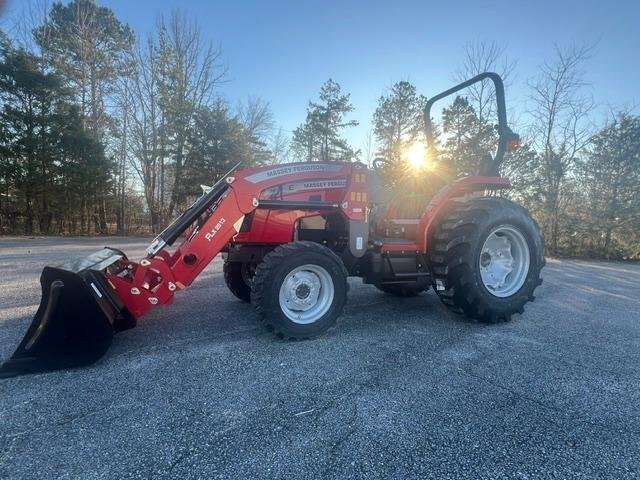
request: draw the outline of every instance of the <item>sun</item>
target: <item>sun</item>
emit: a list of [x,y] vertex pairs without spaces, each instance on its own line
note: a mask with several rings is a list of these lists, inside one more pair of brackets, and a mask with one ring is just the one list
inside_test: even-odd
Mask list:
[[431,166],[428,161],[426,148],[422,142],[415,142],[405,151],[405,157],[412,169],[416,170],[429,169]]

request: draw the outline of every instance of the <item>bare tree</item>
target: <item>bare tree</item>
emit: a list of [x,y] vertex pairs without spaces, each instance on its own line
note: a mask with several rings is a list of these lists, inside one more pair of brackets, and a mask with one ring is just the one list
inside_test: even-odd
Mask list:
[[183,181],[183,172],[188,166],[188,158],[186,152],[189,128],[200,108],[211,104],[215,90],[225,78],[227,71],[221,63],[221,50],[205,39],[196,20],[182,12],[174,11],[167,22],[161,17],[158,23],[159,36],[158,41],[164,69],[160,89],[161,104],[165,125],[164,135],[170,139],[171,163],[173,179],[169,203],[166,213],[172,215],[176,206],[184,201],[186,194],[186,186]]
[[366,134],[362,151],[362,159],[365,164],[370,168],[375,154],[375,144],[373,134],[373,130],[369,129]]
[[291,144],[290,137],[286,134],[282,128],[279,128],[275,134],[271,138],[270,143],[270,147],[272,162],[273,164],[284,163],[288,162],[291,157]]
[[204,39],[196,21],[180,12],[174,11],[167,21],[162,17],[158,18],[156,33],[143,41],[138,41],[130,63],[134,66],[130,91],[131,126],[129,143],[131,151],[132,165],[143,186],[147,207],[150,213],[152,227],[154,231],[171,215],[178,205],[184,202],[188,188],[185,178],[190,166],[189,144],[198,112],[203,108],[210,106],[215,102],[215,89],[224,79],[227,69],[219,63],[221,55],[220,49]]
[[[492,71],[500,74],[504,82],[508,85],[514,73],[517,63],[507,58],[504,48],[494,41],[478,40],[466,44],[463,62],[455,76],[456,80],[462,82],[483,72]],[[491,119],[495,112],[495,93],[494,88],[490,81],[486,80],[469,87],[466,95],[474,108],[481,122]]]
[[[39,49],[33,35],[33,30],[41,25],[45,25],[51,6],[51,0],[32,0],[21,3],[20,9],[9,23],[7,30],[12,36],[15,44],[31,52],[37,52]],[[49,41],[48,29],[42,35]]]
[[271,134],[274,128],[274,122],[273,115],[269,102],[257,96],[249,96],[245,103],[239,103],[238,108],[238,115],[240,120],[248,134],[260,138],[266,138]]
[[130,150],[130,130],[132,126],[132,116],[134,110],[132,90],[134,86],[134,65],[130,63],[128,71],[118,80],[113,97],[114,107],[117,119],[114,123],[111,133],[111,140],[115,163],[115,202],[116,224],[116,233],[120,235],[126,234],[126,214],[127,206],[126,202],[128,181],[129,166],[131,162]]
[[157,186],[159,182],[159,165],[162,154],[160,131],[163,127],[159,96],[161,68],[161,58],[156,44],[153,38],[149,37],[144,43],[139,41],[132,56],[132,64],[134,68],[132,72],[131,85],[121,89],[119,103],[131,110],[130,123],[130,138],[127,148],[131,150],[131,164],[142,185],[146,204],[150,214],[150,221],[153,232],[158,230],[161,219],[160,203]]
[[257,164],[268,163],[271,159],[271,153],[268,147],[269,140],[273,132],[275,124],[272,111],[269,102],[257,96],[249,96],[245,103],[239,103],[237,109],[238,117],[246,132],[250,143],[250,155],[252,162]]
[[585,89],[588,85],[584,79],[583,65],[593,50],[593,46],[573,46],[565,50],[556,47],[554,60],[541,64],[539,77],[529,83],[532,124],[531,133],[532,143],[540,155],[540,163],[542,186],[540,194],[544,197],[543,228],[551,251],[556,252],[558,247],[559,217],[562,206],[564,183],[579,154],[587,144],[594,128],[588,116],[594,107],[593,99]]

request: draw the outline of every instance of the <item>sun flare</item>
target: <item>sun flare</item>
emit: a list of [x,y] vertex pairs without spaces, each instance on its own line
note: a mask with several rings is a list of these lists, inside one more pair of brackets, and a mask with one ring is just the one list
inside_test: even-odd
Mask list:
[[426,148],[422,142],[415,142],[406,150],[405,157],[412,169],[416,170],[429,169],[431,166],[428,160]]

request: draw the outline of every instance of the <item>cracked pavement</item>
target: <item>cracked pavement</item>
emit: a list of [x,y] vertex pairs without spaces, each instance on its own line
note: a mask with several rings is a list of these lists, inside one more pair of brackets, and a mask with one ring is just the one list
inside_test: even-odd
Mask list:
[[[263,329],[251,307],[235,299],[223,283],[220,260],[213,262],[190,289],[179,293],[173,306],[156,309],[142,319],[137,328],[118,334],[108,355],[89,368],[0,380],[0,478],[158,479],[167,478],[370,478],[560,478],[638,478],[640,474],[640,265],[549,260],[535,302],[508,324],[489,326],[475,324],[444,310],[432,291],[411,299],[395,298],[351,278],[347,307],[336,328],[316,340],[294,342],[280,341]],[[44,264],[54,264],[98,250],[105,244],[123,249],[131,258],[140,258],[149,240],[132,238],[93,238],[21,239],[1,238],[0,243],[0,359],[12,354],[35,312],[40,297],[39,274]]]

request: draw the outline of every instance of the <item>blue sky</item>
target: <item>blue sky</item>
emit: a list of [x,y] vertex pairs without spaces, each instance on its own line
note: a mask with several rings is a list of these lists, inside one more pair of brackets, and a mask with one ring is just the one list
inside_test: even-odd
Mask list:
[[[228,82],[219,91],[232,105],[249,95],[258,95],[270,101],[277,123],[290,131],[303,121],[308,100],[316,96],[321,84],[331,76],[350,94],[356,110],[352,117],[361,123],[347,135],[355,147],[361,148],[378,98],[390,84],[400,79],[409,79],[427,96],[451,86],[455,72],[462,60],[465,43],[480,39],[494,40],[506,48],[508,56],[518,62],[515,81],[507,93],[510,106],[519,111],[526,110],[526,80],[536,75],[539,65],[553,54],[554,43],[562,47],[577,43],[598,43],[594,54],[585,67],[592,92],[602,109],[640,103],[640,1],[568,1],[560,0],[516,1],[335,1],[331,0],[263,1],[101,0],[102,4],[110,7],[140,34],[152,29],[157,15],[179,8],[196,16],[206,37],[220,45],[229,73]],[[9,12],[16,11],[23,0],[8,0]]]

